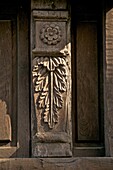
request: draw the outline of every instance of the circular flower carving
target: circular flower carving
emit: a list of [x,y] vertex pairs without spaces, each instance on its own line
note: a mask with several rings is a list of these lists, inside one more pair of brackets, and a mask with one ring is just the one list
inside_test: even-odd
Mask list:
[[45,43],[49,45],[55,45],[59,42],[61,41],[61,36],[62,38],[60,27],[58,25],[52,24],[48,25],[50,24],[48,24],[44,26],[41,31],[40,36],[41,40]]

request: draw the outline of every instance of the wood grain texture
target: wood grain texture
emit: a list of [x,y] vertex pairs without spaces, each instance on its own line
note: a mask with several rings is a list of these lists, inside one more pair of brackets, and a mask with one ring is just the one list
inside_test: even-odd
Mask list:
[[3,141],[11,141],[11,121],[10,117],[7,113],[7,106],[5,102],[1,100],[0,101],[0,140]]
[[57,9],[66,9],[67,8],[67,4],[65,0],[52,0],[54,1],[50,0],[42,0],[44,1],[40,0],[36,1],[38,0],[32,0],[31,3],[31,8],[34,9],[34,8],[37,9],[54,9],[52,10]]
[[113,170],[113,158],[108,158],[104,157],[106,158],[63,158],[54,158],[38,159],[34,158],[30,159],[26,159],[22,158],[18,159],[0,159],[0,169],[5,170],[21,170],[19,169],[26,170],[50,170],[50,169],[54,170],[58,169],[56,170]]
[[30,129],[29,125],[30,125],[30,108],[29,97],[30,99],[29,90],[30,92],[29,85],[29,81],[30,77],[29,70],[29,51],[28,47],[29,47],[28,41],[29,37],[28,32],[29,32],[28,28],[29,26],[28,17],[29,19],[27,11],[25,9],[21,9],[19,12],[18,19],[18,117],[17,124],[18,122],[17,136],[17,140],[19,145],[19,149],[17,151],[13,156],[14,157],[29,157],[30,151]]
[[109,156],[113,156],[113,8],[108,11],[107,10],[106,17],[106,82],[105,93],[106,101],[105,99],[106,105],[105,124],[106,143],[106,155]]
[[8,113],[10,113],[11,115],[12,109],[12,78],[13,80],[12,75],[12,59],[13,61],[12,54],[13,56],[12,49],[12,30],[11,21],[0,21],[0,38],[1,36],[0,41],[0,99],[4,100],[7,104],[8,109]]
[[[28,29],[29,25],[28,18],[28,11],[22,8],[19,12],[14,10],[12,5],[11,11],[15,13],[13,15],[7,12],[9,12],[10,11],[6,11],[5,12],[6,8],[3,10],[5,14],[4,15],[0,15],[1,20],[0,21],[0,76],[0,99],[4,100],[6,102],[7,106],[7,112],[11,119],[11,125],[10,129],[12,134],[9,133],[10,136],[12,136],[12,140],[10,143],[9,140],[4,142],[3,139],[0,139],[0,152],[0,158],[7,157],[29,157],[30,151],[29,152],[30,146],[30,130],[29,126],[30,122],[29,117],[30,119],[29,110],[29,76],[30,78],[29,69],[29,59],[28,38],[29,40]],[[9,116],[7,119],[4,114],[4,118],[6,119],[8,125]],[[3,119],[0,119],[0,124],[2,120]],[[1,132],[2,128],[0,131]]]
[[86,141],[90,140],[94,141],[98,141],[99,139],[99,125],[98,100],[98,69],[97,42],[97,26],[96,22],[79,22],[77,26],[77,41],[76,39],[77,47],[76,51],[77,50],[76,54],[77,60],[77,110],[78,136],[78,140],[82,140]]
[[[32,37],[32,45],[31,49],[32,53],[32,82],[33,80],[32,87],[33,98],[32,113],[32,157],[59,157],[62,155],[63,157],[72,156],[71,144],[72,140],[71,133],[72,132],[71,127],[71,54],[70,49],[71,51],[70,42],[70,21],[68,17],[68,11],[59,11],[55,10],[53,11],[43,10],[37,11],[39,10],[32,10],[32,15],[33,13],[31,33]],[[51,149],[56,148],[58,149]]]
[[[9,20],[0,20],[0,58],[0,99],[4,101],[6,103],[7,107],[7,111],[10,121],[9,131],[10,133],[10,138],[6,140],[11,140],[11,135],[12,137],[12,144],[14,144],[16,139],[15,133],[16,135],[15,126],[16,118],[15,120],[16,109],[16,105],[12,105],[16,102],[16,81],[15,83],[16,77],[15,69],[16,65],[16,43],[14,22],[13,21],[8,19]],[[5,143],[5,140],[1,137],[1,141],[2,139]],[[6,122],[2,122],[4,126],[4,124]]]

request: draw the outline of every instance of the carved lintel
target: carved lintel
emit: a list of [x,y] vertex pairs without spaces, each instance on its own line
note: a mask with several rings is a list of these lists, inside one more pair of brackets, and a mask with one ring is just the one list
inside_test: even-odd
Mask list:
[[54,21],[59,20],[67,21],[68,17],[68,11],[45,11],[33,10],[33,16],[35,19],[36,20],[43,20],[41,19],[45,20],[50,19],[50,20],[54,19]]

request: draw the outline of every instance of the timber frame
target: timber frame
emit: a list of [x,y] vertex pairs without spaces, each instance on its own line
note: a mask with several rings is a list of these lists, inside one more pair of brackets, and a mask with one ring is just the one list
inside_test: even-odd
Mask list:
[[[63,170],[61,169],[70,170],[112,170],[113,168],[113,90],[113,14],[113,2],[109,1],[107,2],[101,1],[98,8],[101,7],[101,16],[102,32],[101,43],[102,51],[100,50],[102,57],[101,63],[102,65],[102,71],[100,77],[102,76],[101,82],[102,84],[102,100],[101,107],[102,113],[101,120],[102,126],[99,125],[102,133],[99,145],[92,142],[91,147],[86,146],[78,149],[76,149],[78,144],[73,145],[75,136],[72,134],[76,131],[74,129],[76,125],[73,125],[75,121],[75,116],[72,115],[75,111],[73,105],[75,101],[72,99],[73,87],[73,68],[72,64],[73,60],[71,54],[73,54],[73,44],[71,45],[73,42],[71,28],[71,23],[74,13],[71,14],[70,5],[74,6],[74,1],[72,0],[71,3],[67,0],[31,0],[31,2],[21,2],[17,3],[18,8],[13,7],[15,11],[18,10],[17,25],[16,29],[17,37],[17,50],[18,62],[17,60],[18,69],[16,83],[18,82],[16,98],[18,104],[14,112],[18,112],[17,117],[12,119],[13,125],[14,125],[12,133],[13,137],[11,142],[11,134],[5,140],[6,143],[10,141],[5,148],[0,145],[0,169],[19,170],[21,169],[26,170],[35,170],[54,169]],[[7,14],[4,15],[4,11],[1,7],[1,16],[7,19]],[[12,18],[12,11],[9,10]],[[14,129],[18,127],[16,131]],[[93,147],[93,152],[91,151]]]

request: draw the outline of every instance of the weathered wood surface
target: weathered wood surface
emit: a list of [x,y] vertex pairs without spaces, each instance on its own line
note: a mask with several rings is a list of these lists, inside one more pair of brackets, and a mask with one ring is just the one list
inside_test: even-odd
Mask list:
[[19,149],[17,149],[17,152],[12,156],[15,157],[29,157],[30,151],[30,126],[29,128],[30,122],[30,111],[29,104],[30,106],[29,99],[30,97],[29,92],[30,94],[29,81],[30,78],[29,73],[29,48],[28,50],[29,44],[29,36],[28,32],[29,32],[28,28],[29,28],[28,14],[26,10],[25,9],[21,9],[19,12],[18,21],[18,118],[17,123],[18,121],[17,136],[17,141],[19,145]]
[[105,121],[105,133],[106,155],[109,156],[113,156],[113,8],[111,9],[109,9],[106,13],[106,80],[105,95],[106,99],[105,100],[106,104]]
[[6,140],[11,141],[11,121],[10,117],[7,112],[7,106],[5,102],[1,100],[0,101],[0,140],[3,141],[8,141]]
[[12,113],[12,95],[13,89],[12,91],[13,83],[13,73],[12,68],[13,60],[13,49],[12,51],[13,43],[13,36],[11,20],[7,21],[0,21],[0,53],[0,99],[6,102],[7,106],[8,113],[11,115]]
[[85,21],[87,22],[79,22],[77,25],[76,45],[77,47],[76,51],[77,63],[77,112],[78,136],[77,140],[80,141],[84,140],[85,141],[98,141],[99,139],[99,125],[98,96],[98,63],[97,40],[97,22],[91,22]]
[[58,169],[56,170],[113,170],[113,158],[75,158],[67,159],[69,158],[55,159],[36,159],[32,158],[34,159],[0,159],[0,169],[5,170],[40,170],[50,170],[50,169],[54,170]]
[[0,62],[0,100],[5,102],[0,102],[1,107],[0,120],[0,132],[1,130],[0,136],[0,140],[6,142],[11,141],[11,135],[12,137],[12,141],[14,141],[15,131],[15,125],[16,119],[15,121],[16,114],[15,116],[16,105],[13,105],[16,100],[16,82],[15,84],[16,76],[15,70],[16,64],[16,49],[15,26],[14,27],[15,23],[11,18],[9,19],[0,20]]
[[71,123],[71,60],[70,49],[71,51],[70,42],[70,21],[68,15],[68,11],[43,11],[33,10],[32,15],[32,29],[31,33],[32,37],[32,75],[33,83],[32,81],[33,93],[33,97],[34,105],[32,105],[32,149],[32,153],[33,157],[47,157],[72,156],[72,150],[71,146],[72,140],[71,132],[72,134]]
[[67,7],[67,2],[64,0],[42,0],[44,1],[40,0],[36,1],[38,0],[32,0],[31,3],[31,8],[34,9],[34,8],[37,9],[53,9],[51,10],[60,9],[66,9]]
[[[21,10],[16,10],[16,13],[14,8],[15,4],[9,7],[11,9],[12,13],[6,10],[5,6],[1,6],[4,15],[0,13],[0,69],[0,98],[6,103],[7,107],[7,113],[5,108],[0,114],[0,158],[7,157],[29,157],[30,151],[29,152],[30,144],[30,130],[29,126],[30,122],[29,107],[30,103],[29,102],[29,79],[30,75],[29,70],[29,48],[28,50],[29,44],[29,36],[28,31],[29,33],[28,27],[29,29],[28,15],[27,11],[21,7]],[[0,105],[0,112],[2,108]],[[9,134],[6,136],[6,132]],[[12,136],[12,141],[11,139]],[[7,8],[7,4],[6,5]],[[19,9],[19,5],[18,8]]]
[[72,6],[72,36],[74,37],[72,41],[72,57],[73,77],[72,81],[73,81],[73,103],[72,116],[74,111],[75,113],[74,121],[73,121],[75,132],[73,130],[74,139],[75,139],[73,156],[82,156],[103,156],[104,154],[103,124],[104,109],[103,100],[103,95],[102,97],[103,91],[103,45],[102,34],[103,26],[102,19],[102,15],[101,7],[98,11],[97,7],[95,12],[95,7],[96,3],[95,1],[91,3],[88,1],[84,3],[79,3],[82,1],[77,1],[76,7]]

